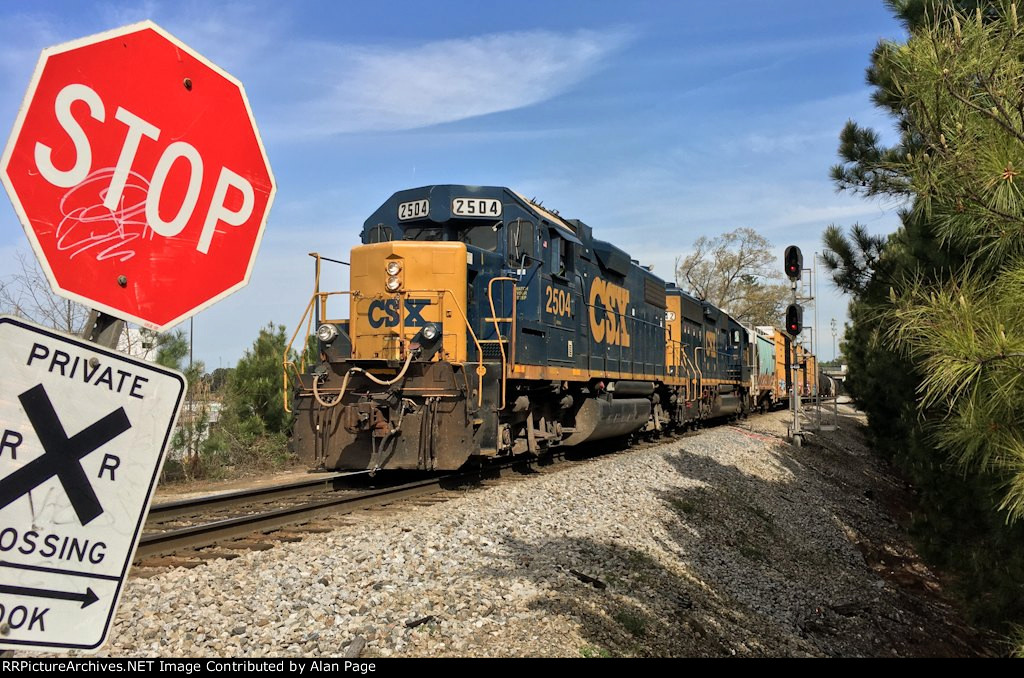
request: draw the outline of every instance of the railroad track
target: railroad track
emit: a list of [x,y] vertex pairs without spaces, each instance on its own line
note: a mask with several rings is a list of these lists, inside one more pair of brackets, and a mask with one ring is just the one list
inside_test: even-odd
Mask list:
[[335,516],[384,505],[407,498],[440,491],[447,476],[426,479],[404,484],[368,490],[354,490],[337,487],[337,481],[357,474],[337,473],[312,480],[157,504],[152,507],[135,556],[136,563],[145,566],[162,564],[146,562],[158,557],[190,551],[199,558],[224,557],[226,552],[200,553],[199,549],[225,543],[242,548],[260,548],[260,543],[277,539],[272,533],[286,527],[304,524],[328,516]]
[[623,449],[644,450],[699,433],[691,431],[626,445],[597,445],[580,448],[557,449],[539,459],[519,459],[381,488],[354,490],[343,483],[367,472],[333,473],[292,483],[162,503],[152,506],[135,557],[135,564],[144,568],[197,564],[212,558],[236,557],[243,550],[263,550],[280,541],[297,541],[310,533],[325,532],[333,528],[319,522],[363,510],[376,509],[399,502],[451,490],[487,486],[489,480],[501,480],[503,470],[526,468],[533,472],[565,460],[583,462]]
[[171,522],[179,518],[211,511],[228,510],[261,502],[268,502],[281,498],[290,498],[306,492],[326,491],[336,488],[339,481],[361,475],[361,473],[333,473],[325,475],[319,475],[314,478],[260,488],[249,488],[237,491],[217,493],[186,499],[158,503],[151,506],[147,521],[147,526]]
[[[540,459],[518,459],[387,487],[356,491],[338,486],[338,481],[364,473],[337,473],[311,480],[157,504],[152,507],[134,559],[136,567],[149,568],[199,564],[208,559],[237,557],[242,550],[263,550],[280,541],[296,541],[309,533],[326,532],[333,528],[317,523],[363,510],[377,509],[399,502],[457,489],[490,486],[491,481],[501,480],[502,471],[518,468],[546,467],[565,457],[582,460],[594,457],[598,453],[567,449]],[[225,512],[233,514],[226,517],[215,517]]]

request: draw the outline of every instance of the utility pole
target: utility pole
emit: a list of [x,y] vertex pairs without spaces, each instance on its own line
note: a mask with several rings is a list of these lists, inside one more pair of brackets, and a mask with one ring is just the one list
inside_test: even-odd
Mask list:
[[837,358],[838,358],[836,342],[837,336],[837,328],[836,319],[832,317],[831,322],[831,331],[833,339],[833,361],[838,362]]

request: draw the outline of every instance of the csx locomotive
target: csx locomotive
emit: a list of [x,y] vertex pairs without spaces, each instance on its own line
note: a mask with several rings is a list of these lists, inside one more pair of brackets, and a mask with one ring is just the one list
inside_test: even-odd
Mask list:
[[[296,415],[292,447],[311,468],[454,470],[472,459],[530,453],[607,438],[680,429],[701,420],[742,413],[786,395],[789,359],[785,360],[782,385],[776,382],[776,353],[771,354],[772,380],[764,380],[751,332],[721,310],[658,278],[618,247],[594,237],[590,225],[566,218],[504,187],[437,185],[396,192],[364,223],[360,244],[350,252],[350,291],[321,291],[318,254],[316,287],[301,326],[316,336],[310,361],[286,362],[286,398]],[[332,318],[328,310],[337,297],[348,297],[349,319]]]

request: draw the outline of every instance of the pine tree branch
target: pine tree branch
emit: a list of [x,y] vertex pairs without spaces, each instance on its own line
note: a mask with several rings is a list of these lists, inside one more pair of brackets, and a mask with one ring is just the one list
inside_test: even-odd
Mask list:
[[[981,359],[976,361],[979,366],[984,366],[991,363],[1001,361],[1024,358],[1024,353],[1008,353],[1004,354],[1000,354]],[[1015,368],[1024,374],[1024,366]]]
[[1012,136],[1022,143],[1024,143],[1024,135],[1008,124],[994,115],[988,110],[970,101],[961,95],[952,88],[947,86],[947,90],[949,94],[966,106],[977,112],[996,123]]
[[981,208],[983,210],[993,215],[1018,224],[1024,224],[1024,217],[1004,212],[988,205],[977,193],[972,190],[967,192],[966,195],[969,201]]

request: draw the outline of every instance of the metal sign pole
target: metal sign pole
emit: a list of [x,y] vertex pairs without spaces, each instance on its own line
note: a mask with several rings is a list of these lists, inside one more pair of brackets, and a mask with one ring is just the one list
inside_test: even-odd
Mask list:
[[92,308],[81,336],[86,340],[107,348],[116,349],[125,324],[123,320],[101,312]]
[[793,443],[799,448],[802,444],[802,436],[800,420],[800,415],[801,401],[799,385],[799,370],[797,345],[795,341],[793,343],[793,404],[794,415],[793,434]]

